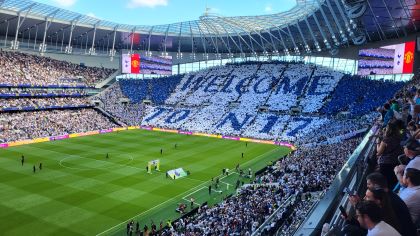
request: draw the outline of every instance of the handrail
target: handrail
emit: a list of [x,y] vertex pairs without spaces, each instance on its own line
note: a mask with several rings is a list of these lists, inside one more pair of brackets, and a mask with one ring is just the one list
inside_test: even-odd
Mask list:
[[251,236],[257,236],[261,235],[262,232],[268,224],[271,224],[273,220],[279,211],[283,209],[286,205],[290,204],[291,200],[297,196],[295,195],[291,195],[266,219],[264,223],[259,226],[256,231],[253,232]]

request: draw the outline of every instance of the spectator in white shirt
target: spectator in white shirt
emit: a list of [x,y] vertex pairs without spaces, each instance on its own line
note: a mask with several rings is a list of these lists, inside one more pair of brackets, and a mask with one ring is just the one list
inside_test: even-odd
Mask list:
[[404,174],[403,179],[404,185],[408,187],[401,190],[399,195],[406,204],[409,210],[412,219],[415,225],[418,227],[420,226],[420,170],[413,168],[407,168]]
[[368,230],[367,236],[399,236],[400,234],[391,226],[382,220],[381,208],[375,203],[371,201],[361,201],[356,207],[356,213],[357,219],[360,225]]

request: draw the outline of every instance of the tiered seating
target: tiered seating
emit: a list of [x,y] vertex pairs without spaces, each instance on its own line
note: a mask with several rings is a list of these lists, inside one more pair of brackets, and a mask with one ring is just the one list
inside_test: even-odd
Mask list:
[[152,92],[151,96],[151,100],[152,100],[154,104],[163,104],[177,85],[178,85],[182,78],[182,76],[178,75],[173,75],[175,76],[163,77],[165,78],[154,79],[150,80]]
[[86,67],[41,56],[0,50],[0,118],[1,122],[0,129],[0,143],[43,137],[111,128],[116,125],[92,108],[91,102],[87,97],[87,88],[110,76],[116,70],[101,68]]
[[[369,113],[377,102],[383,102],[393,94],[399,87],[393,88],[386,92],[376,91],[375,86],[380,87],[385,83],[368,81],[363,87],[373,89],[369,92],[363,89],[358,90],[358,80],[352,81],[341,73],[332,71],[327,68],[295,63],[282,63],[278,62],[256,63],[247,62],[242,64],[231,64],[221,67],[216,67],[178,77],[174,77],[146,80],[123,80],[119,82],[122,92],[134,103],[138,103],[145,99],[150,99],[154,104],[146,108],[141,124],[146,125],[201,132],[279,140],[299,141],[308,134],[316,132],[323,133],[321,128],[330,122],[334,123],[334,117],[318,115],[320,113],[334,116],[338,112],[337,108],[343,106],[342,110],[348,110],[358,116]],[[302,106],[303,115],[295,116],[288,115],[291,107]],[[354,120],[349,120],[349,132],[355,131],[360,125],[351,125]],[[366,103],[357,98],[359,93],[366,97]],[[260,107],[267,107],[269,112],[259,112]],[[158,91],[162,82],[168,82],[168,85],[162,86],[162,91]],[[107,98],[114,100],[122,95]],[[394,83],[385,84],[386,88],[390,87]],[[140,123],[137,118],[132,123]],[[335,133],[331,131],[325,135],[331,138],[328,134]],[[126,118],[124,123],[131,123]],[[347,84],[352,83],[353,88]],[[329,97],[330,101],[325,105]],[[350,110],[345,107],[350,106]]]
[[324,99],[333,91],[337,84],[343,76],[343,74],[339,72],[332,71],[328,69],[320,67],[315,70],[311,83],[307,92],[300,105],[303,107],[303,112],[311,113],[316,112],[322,107],[324,103]]
[[135,103],[139,103],[146,99],[148,94],[149,86],[148,82],[145,80],[120,80],[119,82],[122,93],[131,100],[131,102]]
[[116,126],[101,114],[92,109],[81,109],[77,110],[56,110],[44,111],[28,112],[8,113],[0,112],[0,120],[2,120],[2,127],[0,127],[0,143],[28,139],[61,135],[73,133],[84,132],[95,130],[108,129]]
[[15,97],[81,97],[88,96],[86,91],[82,89],[42,89],[24,88],[10,87],[6,87],[4,88],[0,88],[0,98]]
[[26,54],[14,52],[0,51],[0,85],[7,86],[22,86],[26,85],[49,86],[53,85],[58,86],[66,85],[67,86],[91,86],[110,76],[115,70],[103,68],[87,67],[82,66],[63,61],[60,61],[45,57],[30,54]]
[[281,80],[277,87],[268,100],[266,104],[270,106],[270,110],[281,111],[289,111],[291,107],[297,105],[297,98],[302,94],[304,86],[308,81],[313,71],[313,66],[307,65],[297,64],[293,64],[288,66],[287,70],[285,71]]
[[56,97],[51,98],[16,98],[0,99],[0,111],[21,110],[35,110],[53,108],[79,107],[85,107],[90,106],[90,101],[86,98],[76,98],[66,97],[62,98]]
[[357,76],[352,76],[346,75],[338,84],[331,98],[331,100],[322,110],[322,112],[329,115],[333,115],[339,112],[349,112],[353,115],[362,115],[367,113],[373,111],[394,95],[399,90],[404,86],[404,83],[400,82],[370,80],[370,79]]
[[[348,157],[358,144],[360,139],[346,140],[342,145],[329,145],[312,148],[302,148],[291,155],[282,159],[271,166],[263,173],[257,176],[254,183],[260,185],[241,188],[238,194],[212,207],[205,206],[196,214],[185,218],[175,223],[172,227],[164,230],[163,235],[251,235],[273,212],[279,208],[284,201],[290,197],[296,198],[290,205],[286,206],[287,211],[280,210],[283,214],[278,215],[270,230],[274,233],[278,228],[287,235],[293,228],[288,227],[292,223],[296,228],[309,210],[312,203],[311,195],[326,190]],[[265,185],[269,183],[273,185]],[[293,213],[297,210],[297,214]]]
[[144,107],[142,103],[125,103],[120,99],[127,98],[121,91],[120,83],[115,83],[107,89],[98,95],[97,98],[102,102],[101,107],[120,121],[127,125],[138,125],[141,123]]

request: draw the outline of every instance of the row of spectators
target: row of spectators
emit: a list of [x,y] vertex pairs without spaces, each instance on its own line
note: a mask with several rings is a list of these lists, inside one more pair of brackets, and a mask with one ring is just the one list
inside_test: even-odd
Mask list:
[[394,59],[395,55],[395,50],[391,49],[380,48],[377,48],[373,49],[363,49],[359,51],[359,56],[365,57],[382,58],[390,59]]
[[0,105],[1,109],[0,110],[4,109],[13,108],[17,109],[34,108],[41,108],[59,106],[59,107],[70,106],[86,106],[90,105],[89,99],[85,98],[62,97],[55,97],[53,98],[16,98],[0,99]]
[[103,68],[87,67],[63,61],[55,60],[47,57],[43,57],[35,55],[16,52],[12,52],[0,50],[0,84],[13,86],[25,84],[30,85],[93,85],[110,76],[115,70]]
[[361,68],[393,68],[394,66],[394,61],[392,60],[368,60],[362,59],[358,61],[358,67]]
[[376,75],[386,75],[395,74],[393,68],[359,68],[357,73],[359,76]]
[[93,109],[79,109],[77,110],[57,110],[28,112],[6,113],[0,113],[0,119],[2,122],[0,128],[0,143],[21,140],[62,135],[73,133],[85,132],[95,130],[107,129],[115,127],[117,126],[104,116]]
[[82,89],[43,89],[21,88],[16,88],[10,87],[8,88],[0,88],[0,96],[26,96],[35,97],[40,96],[38,97],[45,96],[86,96],[87,94],[86,90]]

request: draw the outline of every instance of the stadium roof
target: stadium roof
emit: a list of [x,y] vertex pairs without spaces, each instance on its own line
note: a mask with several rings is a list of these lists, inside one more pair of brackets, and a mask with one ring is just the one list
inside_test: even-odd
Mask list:
[[183,52],[211,54],[298,54],[324,50],[329,50],[333,53],[336,48],[373,41],[404,36],[411,32],[417,31],[418,23],[415,19],[417,5],[414,0],[297,0],[297,5],[289,11],[268,15],[228,17],[206,14],[196,20],[153,26],[120,24],[84,15],[67,10],[29,0],[0,0],[0,34],[13,38],[18,28],[18,41],[32,40],[36,37],[38,43],[44,41],[43,34],[47,28],[46,44],[50,50],[55,45],[71,45],[75,48],[94,48],[98,51],[102,50],[106,53],[111,49],[115,39],[115,50],[120,49],[168,52]]
[[179,32],[185,35],[189,35],[200,36],[201,34],[210,35],[217,35],[243,33],[268,29],[273,27],[285,25],[298,20],[312,12],[317,8],[318,4],[316,0],[297,0],[297,5],[289,11],[274,14],[258,16],[222,17],[214,15],[210,15],[204,16],[200,19],[192,21],[182,22],[178,22],[171,24],[150,26],[148,25],[131,25],[121,24],[104,20],[63,9],[29,0],[5,0],[1,7],[2,9],[7,10],[20,12],[30,8],[29,14],[33,17],[38,17],[42,19],[46,16],[54,17],[55,20],[70,24],[76,20],[78,25],[90,26],[95,25],[101,29],[113,30],[115,28],[121,31],[131,32],[135,27],[135,31],[139,33],[147,34],[151,31],[155,35],[171,35],[178,36]]

